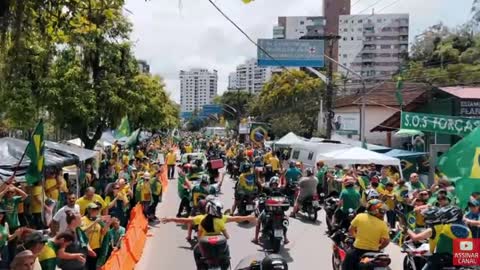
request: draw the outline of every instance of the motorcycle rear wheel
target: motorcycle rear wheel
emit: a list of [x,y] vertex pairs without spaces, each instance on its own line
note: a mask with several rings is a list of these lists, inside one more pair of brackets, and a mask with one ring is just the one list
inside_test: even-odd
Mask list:
[[335,270],[341,270],[341,264],[340,259],[336,257],[335,253],[332,253],[331,264],[332,262],[332,269]]

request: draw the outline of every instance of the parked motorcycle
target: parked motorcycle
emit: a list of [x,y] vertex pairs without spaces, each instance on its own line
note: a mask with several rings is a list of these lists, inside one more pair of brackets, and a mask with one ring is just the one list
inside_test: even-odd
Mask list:
[[289,223],[288,218],[285,213],[289,208],[290,206],[287,198],[283,196],[276,197],[269,197],[265,202],[265,215],[264,224],[262,224],[262,232],[260,238],[262,243],[265,250],[269,250],[275,253],[279,252],[283,243],[284,237],[284,233],[288,228]]
[[201,256],[199,264],[197,267],[202,270],[225,270],[230,269],[230,258],[228,248],[227,239],[222,235],[216,235],[214,236],[204,236],[199,239],[199,245],[198,245]]

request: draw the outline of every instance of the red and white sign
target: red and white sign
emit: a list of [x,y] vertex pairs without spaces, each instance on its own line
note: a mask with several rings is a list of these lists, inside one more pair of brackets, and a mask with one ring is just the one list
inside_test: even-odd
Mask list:
[[469,239],[454,239],[453,246],[453,265],[458,266],[480,266],[480,239],[467,238]]

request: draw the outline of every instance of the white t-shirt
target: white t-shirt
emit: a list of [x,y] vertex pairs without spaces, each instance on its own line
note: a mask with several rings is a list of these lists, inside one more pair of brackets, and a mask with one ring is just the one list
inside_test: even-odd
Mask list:
[[76,205],[72,208],[67,205],[66,205],[59,209],[53,218],[53,220],[59,223],[59,233],[61,233],[65,231],[66,230],[68,225],[66,219],[66,211],[71,211],[75,213],[80,214],[80,207],[78,204],[74,204]]

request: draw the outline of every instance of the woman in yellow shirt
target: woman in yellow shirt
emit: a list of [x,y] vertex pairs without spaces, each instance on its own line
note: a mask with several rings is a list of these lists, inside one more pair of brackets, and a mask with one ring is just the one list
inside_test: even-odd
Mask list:
[[58,201],[59,199],[59,193],[57,179],[55,172],[49,172],[45,181],[45,195],[49,198],[55,201]]
[[[99,215],[100,211],[100,206],[95,203],[90,203],[87,208],[87,213],[81,220],[81,228],[87,236],[89,244],[91,248],[97,255],[100,254],[100,251],[102,244],[103,237],[106,233],[108,229],[109,225],[104,223],[101,219]],[[96,270],[97,256],[88,256],[86,263],[86,270]]]
[[39,229],[43,229],[44,225],[41,214],[43,205],[44,191],[42,185],[42,181],[39,181],[32,187],[31,194],[30,211],[32,215],[32,221],[34,228]]

